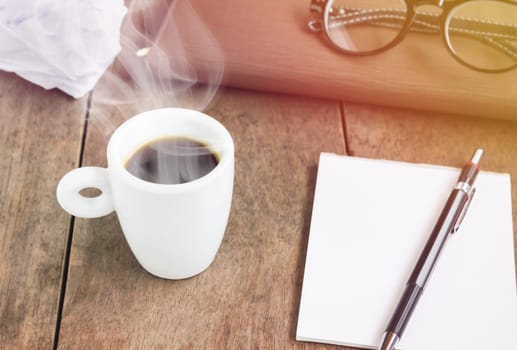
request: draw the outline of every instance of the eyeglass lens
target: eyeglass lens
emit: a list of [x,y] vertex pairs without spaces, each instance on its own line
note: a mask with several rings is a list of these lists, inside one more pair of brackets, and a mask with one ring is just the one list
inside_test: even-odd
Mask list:
[[[501,70],[511,68],[517,64],[517,5],[491,0],[471,0],[453,8],[446,18],[445,26],[447,43],[452,53],[463,62],[475,68],[486,70]],[[399,36],[407,20],[408,10],[405,0],[330,0],[327,5],[324,18],[325,29],[330,40],[338,47],[353,54],[366,54],[381,50],[388,46]],[[415,15],[412,21],[408,35],[430,43],[434,41],[441,42],[440,31],[440,15],[442,11],[438,6],[420,6],[415,9]]]
[[447,18],[446,27],[447,38],[450,48],[459,59],[472,66],[487,70],[501,70],[517,65],[517,4],[512,4],[494,1],[482,0],[465,2],[452,10]]
[[365,53],[383,48],[391,43],[399,34],[406,20],[407,14],[406,3],[402,0],[385,0],[381,1],[361,0],[335,0],[328,3],[324,18],[324,24],[328,35],[330,39],[334,44],[343,49],[352,53]]

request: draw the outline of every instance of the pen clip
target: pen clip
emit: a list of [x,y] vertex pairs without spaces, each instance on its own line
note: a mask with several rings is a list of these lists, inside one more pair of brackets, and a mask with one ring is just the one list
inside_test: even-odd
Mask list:
[[468,197],[467,201],[462,210],[455,225],[454,226],[451,233],[453,234],[457,232],[465,216],[469,206],[476,191],[476,187],[471,187],[467,193]]

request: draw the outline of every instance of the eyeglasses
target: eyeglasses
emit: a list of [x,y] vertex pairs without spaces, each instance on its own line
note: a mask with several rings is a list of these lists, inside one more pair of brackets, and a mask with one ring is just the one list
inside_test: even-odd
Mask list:
[[311,0],[311,11],[319,17],[308,22],[309,29],[314,32],[322,31],[334,48],[346,54],[359,56],[378,54],[397,45],[409,32],[413,36],[419,36],[420,40],[429,40],[430,36],[440,36],[451,54],[462,64],[477,71],[492,73],[508,71],[517,67],[517,2],[513,0],[460,0],[456,1],[436,0]]

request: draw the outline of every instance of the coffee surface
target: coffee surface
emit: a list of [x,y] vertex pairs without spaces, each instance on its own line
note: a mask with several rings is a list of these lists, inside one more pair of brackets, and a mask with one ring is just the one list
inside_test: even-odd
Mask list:
[[142,146],[134,152],[125,164],[125,168],[133,175],[143,180],[159,184],[180,184],[196,180],[206,175],[216,167],[219,161],[219,156],[215,153],[206,145],[196,140],[184,137],[178,137],[174,136],[154,140]]

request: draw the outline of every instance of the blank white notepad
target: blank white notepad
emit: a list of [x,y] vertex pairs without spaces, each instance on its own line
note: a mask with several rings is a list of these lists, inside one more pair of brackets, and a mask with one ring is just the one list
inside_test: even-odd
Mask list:
[[[297,328],[297,340],[376,348],[416,261],[459,174],[459,169],[379,160],[373,160],[322,153],[320,157]],[[517,300],[514,261],[510,179],[508,174],[481,172],[476,181],[477,190],[460,230],[450,238],[444,250],[397,348],[408,350],[517,350]]]

